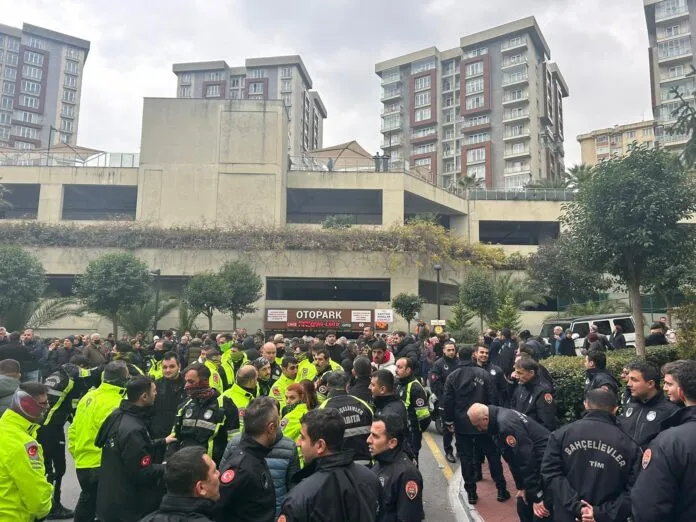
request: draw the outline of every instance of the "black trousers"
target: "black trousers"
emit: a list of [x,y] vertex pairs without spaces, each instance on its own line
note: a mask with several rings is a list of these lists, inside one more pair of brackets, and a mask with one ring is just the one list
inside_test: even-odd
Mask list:
[[461,470],[467,492],[476,492],[475,470],[477,465],[475,457],[475,446],[478,447],[488,460],[490,473],[498,489],[505,489],[506,485],[499,451],[493,439],[488,435],[473,435],[456,433],[456,444],[461,462]]
[[422,446],[422,433],[417,425],[412,427],[409,433],[409,440],[411,449],[414,454],[416,461],[418,461],[419,452]]
[[[526,503],[520,498],[517,499],[517,511],[520,522],[544,522],[553,520],[553,516],[545,518],[538,518],[533,511],[533,503],[537,500],[526,493]],[[551,511],[549,504],[545,502],[545,506],[547,510]]]
[[101,468],[83,468],[76,470],[77,478],[81,488],[81,492],[75,509],[74,522],[93,522],[96,515],[96,510],[99,470]]
[[39,428],[37,435],[37,440],[41,445],[43,450],[44,462],[48,482],[54,483],[62,478],[66,471],[65,436],[63,426],[52,423]]
[[452,443],[454,438],[454,434],[452,433],[445,427],[443,434],[443,448],[446,454],[449,453],[453,453],[453,448]]

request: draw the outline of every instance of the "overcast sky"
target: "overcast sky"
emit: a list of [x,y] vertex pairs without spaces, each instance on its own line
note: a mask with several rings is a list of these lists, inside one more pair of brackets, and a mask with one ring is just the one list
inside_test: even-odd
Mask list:
[[485,2],[454,0],[139,0],[0,0],[3,23],[19,27],[24,21],[92,41],[84,73],[79,144],[113,152],[133,152],[139,149],[142,97],[175,97],[175,77],[171,71],[171,63],[221,59],[232,65],[242,65],[245,58],[300,53],[328,110],[323,144],[330,145],[356,139],[370,151],[378,150],[380,122],[380,80],[374,73],[374,63],[433,45],[442,50],[456,47],[461,36],[531,15],[535,15],[572,93],[565,101],[566,165],[580,161],[576,135],[598,128],[651,118],[647,34],[641,0],[489,0]]

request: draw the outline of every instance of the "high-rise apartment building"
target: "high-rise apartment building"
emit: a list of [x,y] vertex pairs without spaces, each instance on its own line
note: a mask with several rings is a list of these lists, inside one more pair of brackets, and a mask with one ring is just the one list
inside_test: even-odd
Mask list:
[[44,148],[49,142],[75,145],[78,128],[83,69],[90,47],[90,42],[57,32],[25,23],[21,29],[0,24],[0,81],[2,88],[0,95],[0,146],[24,150]]
[[696,88],[696,78],[689,75],[695,63],[691,38],[696,22],[696,0],[643,0],[650,44],[649,54],[652,101],[656,140],[664,147],[677,151],[681,149],[688,139],[688,135],[672,134],[667,130],[676,122],[675,111],[680,103],[674,93],[674,89],[678,90],[690,104],[694,104],[694,92]]
[[487,188],[521,188],[530,181],[554,178],[564,172],[563,100],[570,92],[556,64],[550,62],[550,50],[534,17],[530,17],[461,38],[459,47],[442,52],[432,47],[379,63],[374,67],[382,82],[382,148],[390,155],[392,165],[431,168],[433,181],[444,187],[455,187],[460,176],[469,176],[484,180]]
[[174,64],[173,71],[177,77],[177,98],[186,98],[283,100],[289,117],[289,152],[291,156],[299,156],[306,152],[322,148],[323,144],[323,123],[328,113],[317,91],[312,90],[312,80],[300,56],[296,55],[246,59],[243,67],[231,67],[224,61],[201,62]]
[[655,142],[654,127],[654,120],[640,122],[616,126],[609,128],[594,130],[578,136],[577,139],[581,148],[581,162],[593,166],[603,160],[615,155],[623,156],[628,153],[630,144],[645,145],[650,148],[654,147]]

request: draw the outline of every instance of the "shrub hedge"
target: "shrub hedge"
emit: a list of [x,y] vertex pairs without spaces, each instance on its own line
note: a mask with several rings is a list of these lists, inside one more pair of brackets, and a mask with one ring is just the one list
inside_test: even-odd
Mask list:
[[[559,419],[563,424],[578,419],[583,411],[583,395],[586,376],[583,357],[567,357],[555,356],[541,361],[542,365],[548,370],[552,377],[555,388],[555,396],[557,403]],[[624,365],[637,358],[634,348],[607,352],[607,368],[620,383],[620,375]],[[651,347],[647,349],[646,359],[660,368],[666,363],[680,358],[676,344],[657,347]]]

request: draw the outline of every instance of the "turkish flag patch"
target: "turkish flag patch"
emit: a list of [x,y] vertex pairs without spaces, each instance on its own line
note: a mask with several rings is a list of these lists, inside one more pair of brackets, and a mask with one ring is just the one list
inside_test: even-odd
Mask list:
[[150,455],[146,455],[141,459],[140,463],[143,468],[147,467],[151,464],[152,460],[152,459]]
[[517,443],[516,438],[512,435],[508,435],[505,440],[507,445],[513,448],[515,447]]
[[234,470],[229,469],[224,472],[223,473],[220,478],[220,481],[224,484],[228,484],[232,482],[234,480],[235,474]]
[[27,447],[27,453],[30,458],[34,458],[37,456],[38,452],[38,447],[36,444],[32,444]]
[[547,393],[544,395],[544,399],[548,404],[552,404],[553,400],[553,397],[551,393]]
[[411,480],[406,483],[405,488],[405,492],[407,496],[410,500],[414,500],[418,494],[419,490],[419,487],[416,481]]
[[651,449],[646,449],[643,455],[642,460],[642,468],[645,469],[647,468],[651,460],[652,454]]

